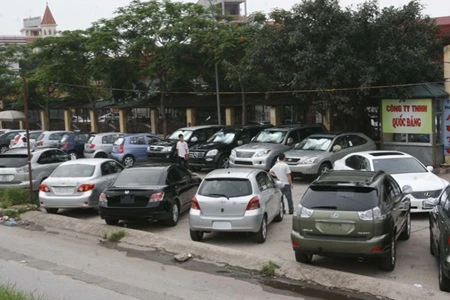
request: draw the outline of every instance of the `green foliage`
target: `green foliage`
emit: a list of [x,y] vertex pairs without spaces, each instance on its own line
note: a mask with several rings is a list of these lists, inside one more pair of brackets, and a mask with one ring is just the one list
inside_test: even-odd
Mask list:
[[46,299],[43,295],[36,296],[31,293],[24,292],[19,290],[14,286],[4,284],[0,284],[0,300],[42,300]]
[[122,238],[126,236],[126,231],[122,230],[118,230],[120,231],[116,231],[109,234],[105,233],[103,237],[105,239],[111,242],[117,242],[121,240]]
[[37,197],[33,196],[31,200],[31,202],[29,198],[29,191],[25,189],[21,188],[0,188],[0,207],[3,208],[7,208],[15,205],[30,204],[34,204],[34,205],[38,204],[38,202]]
[[260,271],[261,274],[265,276],[275,276],[275,272],[279,267],[277,264],[271,261],[269,261],[269,262],[263,265]]

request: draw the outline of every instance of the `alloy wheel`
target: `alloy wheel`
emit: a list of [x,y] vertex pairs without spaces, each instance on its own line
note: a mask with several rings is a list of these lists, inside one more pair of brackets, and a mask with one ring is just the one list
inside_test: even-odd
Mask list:
[[178,205],[176,204],[173,205],[172,214],[172,218],[175,223],[178,221],[179,216]]
[[134,159],[131,157],[129,156],[124,159],[124,163],[125,167],[132,167],[134,164]]

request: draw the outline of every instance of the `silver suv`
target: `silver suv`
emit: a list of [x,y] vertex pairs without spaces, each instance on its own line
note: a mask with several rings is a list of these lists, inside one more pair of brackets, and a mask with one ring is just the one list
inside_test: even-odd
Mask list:
[[[10,150],[0,155],[0,187],[11,187],[28,188],[29,186],[28,159],[27,150],[22,148]],[[61,163],[70,160],[69,155],[59,149],[47,148],[37,149],[32,151],[31,156],[32,182],[32,187],[33,191],[37,191],[41,182],[49,176]]]
[[39,147],[47,147],[58,148],[59,144],[59,142],[65,133],[66,134],[70,132],[64,131],[45,131],[41,133],[41,134],[36,140],[36,144],[34,145],[38,148]]
[[262,131],[255,136],[250,143],[234,148],[231,153],[230,158],[230,167],[250,167],[268,170],[274,165],[277,160],[278,155],[292,148],[294,145],[310,135],[316,133],[324,132],[322,125],[309,125],[305,126],[299,125],[294,126],[288,126],[269,128]]
[[85,158],[109,158],[112,151],[113,145],[117,138],[124,135],[122,133],[112,132],[107,133],[102,133],[96,134],[91,136],[86,144],[83,153]]
[[375,150],[376,146],[375,142],[365,135],[361,133],[330,133],[328,134],[315,134],[310,136],[299,143],[292,149],[286,152],[286,162],[289,166],[291,171],[294,175],[300,175],[304,174],[309,175],[321,174],[332,168],[335,161],[350,153],[362,151]]

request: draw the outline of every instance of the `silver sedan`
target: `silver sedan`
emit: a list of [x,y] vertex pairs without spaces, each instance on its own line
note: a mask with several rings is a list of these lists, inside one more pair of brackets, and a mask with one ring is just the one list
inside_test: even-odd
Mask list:
[[191,239],[195,241],[201,241],[205,232],[255,232],[255,241],[262,244],[267,238],[267,225],[274,221],[282,221],[284,214],[284,204],[282,200],[282,193],[275,182],[268,173],[262,170],[232,168],[234,169],[220,169],[210,172],[202,182],[191,204],[190,217],[190,231]]
[[112,184],[118,175],[124,168],[121,164],[111,159],[79,159],[77,160],[69,161],[61,164],[47,179],[43,181],[39,188],[39,196],[40,206],[45,209],[49,213],[57,213],[59,208],[94,208],[98,207],[99,197],[103,190]]

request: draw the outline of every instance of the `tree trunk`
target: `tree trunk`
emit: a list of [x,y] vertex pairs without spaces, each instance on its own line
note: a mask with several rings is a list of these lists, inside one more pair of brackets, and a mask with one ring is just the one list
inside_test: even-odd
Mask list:
[[161,91],[160,102],[160,114],[162,119],[163,127],[163,135],[164,137],[167,136],[168,132],[167,127],[167,120],[165,110],[165,90]]
[[242,107],[242,125],[246,125],[247,123],[247,108],[246,97],[244,85],[243,86],[241,79],[240,82],[241,91]]

